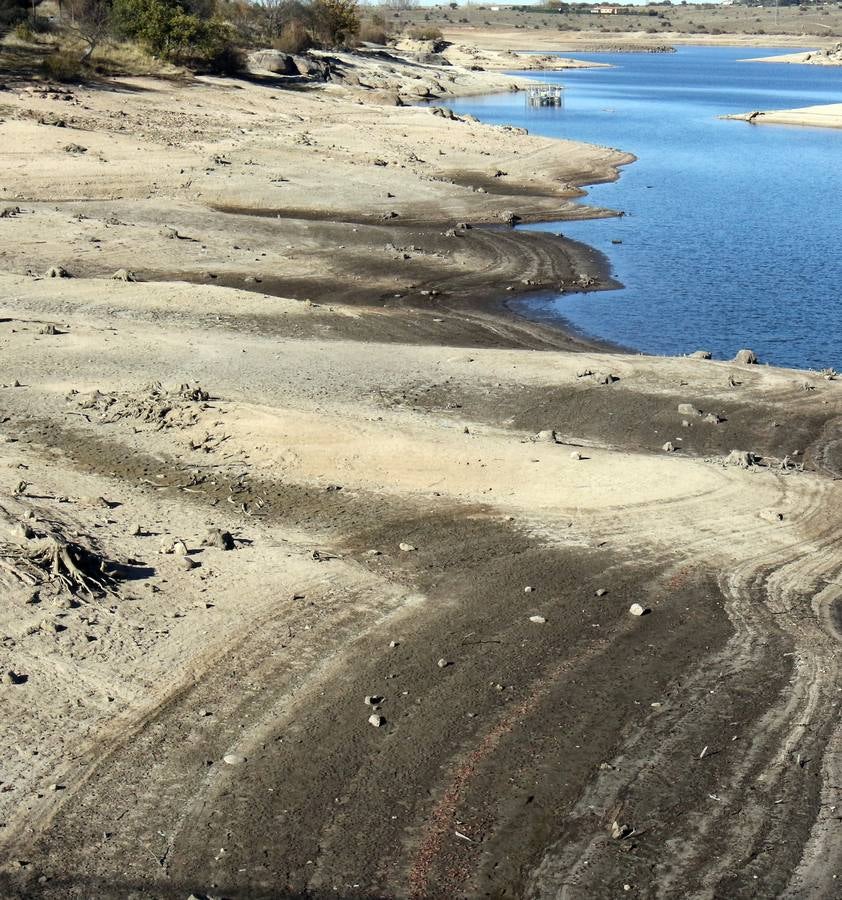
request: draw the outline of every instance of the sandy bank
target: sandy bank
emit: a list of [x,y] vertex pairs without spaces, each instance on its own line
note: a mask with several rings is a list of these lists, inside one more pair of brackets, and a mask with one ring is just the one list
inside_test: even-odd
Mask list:
[[842,128],[842,104],[826,104],[822,105],[785,110],[754,111],[747,113],[724,116],[720,118],[746,121],[754,125],[790,125],[829,128]]
[[[618,150],[547,140],[400,102],[511,83],[505,76],[367,55],[341,57],[334,81],[308,87],[204,79],[185,84],[143,79],[71,89],[17,82],[0,97],[0,212],[0,741],[0,894],[5,897],[330,897],[555,896],[569,885],[592,897],[650,893],[831,896],[841,850],[836,826],[838,637],[842,391],[834,376],[722,361],[610,354],[505,312],[502,299],[538,288],[595,289],[606,284],[598,257],[561,237],[512,230],[511,221],[596,214],[579,203],[583,183],[613,177],[630,158]],[[733,449],[752,451],[745,468],[728,460]]]
[[746,62],[757,62],[815,65],[824,66],[842,66],[842,43],[835,43],[823,49],[813,50],[790,54],[784,54],[777,56],[747,59]]

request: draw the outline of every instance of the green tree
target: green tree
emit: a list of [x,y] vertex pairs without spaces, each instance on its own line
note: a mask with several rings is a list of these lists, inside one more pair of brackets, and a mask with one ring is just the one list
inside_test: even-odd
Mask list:
[[357,35],[360,29],[360,21],[359,10],[356,0],[316,0],[313,4],[313,12],[319,36],[325,45],[331,47],[340,47],[346,45],[350,39]]

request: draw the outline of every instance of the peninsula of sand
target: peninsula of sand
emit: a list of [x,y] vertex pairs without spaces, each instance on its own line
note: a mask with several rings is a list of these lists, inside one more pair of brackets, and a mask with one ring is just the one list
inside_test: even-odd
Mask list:
[[555,141],[453,115],[446,95],[518,88],[518,78],[439,62],[405,51],[337,54],[313,81],[261,74],[248,80],[127,78],[72,88],[11,77],[0,95],[0,771],[0,895],[7,898],[833,896],[839,870],[838,779],[842,391],[832,372],[798,372],[738,361],[622,355],[517,316],[518,298],[528,292],[599,290],[612,286],[600,256],[553,233],[513,230],[515,222],[612,214],[584,206],[582,185],[615,177],[632,158],[620,150]]

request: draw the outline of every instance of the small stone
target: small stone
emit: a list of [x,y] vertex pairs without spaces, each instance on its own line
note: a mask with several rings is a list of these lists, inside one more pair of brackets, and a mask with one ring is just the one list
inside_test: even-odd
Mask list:
[[368,723],[374,727],[378,728],[383,726],[385,723],[385,717],[378,713],[374,713],[368,717]]
[[547,429],[539,432],[536,436],[535,440],[540,442],[555,443],[557,442],[556,431]]
[[595,596],[598,597],[602,597],[606,595],[608,590],[604,588],[600,588],[595,591]]
[[662,447],[662,451],[670,453],[675,452],[675,448],[673,444],[668,441]]
[[47,270],[44,277],[49,278],[67,278],[71,277],[68,271],[61,266],[53,266]]
[[648,610],[638,603],[633,603],[629,609],[629,613],[634,616],[643,616]]
[[533,586],[526,586],[524,589],[524,593],[531,593],[535,590]]
[[529,617],[529,621],[536,624],[546,624],[546,618],[542,616],[538,615],[534,615]]
[[704,421],[711,424],[720,424],[723,420],[721,417],[714,413],[709,413],[704,416]]
[[687,403],[680,403],[677,408],[678,413],[685,416],[696,417],[700,417],[703,415],[702,411],[691,404]]
[[229,753],[224,755],[223,760],[226,764],[233,766],[241,765],[246,762],[246,757],[241,754],[235,753]]
[[416,551],[417,548],[413,545],[402,541],[399,545],[399,549],[404,552],[411,552]]
[[200,563],[191,557],[189,556],[179,556],[179,564],[184,570],[189,571],[199,567]]
[[749,349],[741,349],[736,354],[733,361],[738,364],[747,365],[755,365],[758,363],[758,359],[755,353]]
[[367,706],[376,707],[383,703],[384,697],[376,695],[367,695],[364,701]]
[[441,669],[448,667],[451,663],[444,658],[440,658],[437,663],[437,666]]
[[188,553],[188,549],[184,541],[180,540],[176,540],[172,545],[172,552],[177,555],[182,556],[186,556]]
[[142,526],[138,523],[135,523],[130,526],[129,532],[131,536],[139,536],[143,534]]
[[726,458],[725,463],[726,466],[737,466],[741,468],[747,469],[751,467],[757,462],[758,458],[756,455],[748,451],[732,450]]
[[712,359],[712,355],[710,351],[704,350],[698,350],[690,354],[691,358],[706,360]]
[[582,460],[583,458],[582,454],[578,451],[575,451],[571,452],[570,457],[573,460]]
[[398,647],[400,642],[393,640],[389,642],[389,647],[390,649],[394,649]]
[[206,536],[202,541],[202,545],[206,547],[214,547],[221,550],[228,551],[235,549],[235,542],[233,536],[227,531],[218,528],[214,528],[209,530]]

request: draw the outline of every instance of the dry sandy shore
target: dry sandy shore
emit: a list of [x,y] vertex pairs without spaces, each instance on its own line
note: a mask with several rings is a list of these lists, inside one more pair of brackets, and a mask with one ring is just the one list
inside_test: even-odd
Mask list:
[[743,120],[755,125],[775,124],[780,125],[790,125],[829,128],[842,128],[842,103],[838,104],[829,104],[784,110],[754,111],[742,114],[725,116],[721,118]]
[[[131,81],[64,91],[10,84],[0,97],[3,216],[0,220],[0,528],[0,720],[0,897],[71,898],[532,896],[537,897],[834,897],[840,850],[837,799],[842,420],[840,384],[814,373],[695,359],[650,358],[604,352],[513,316],[501,302],[526,289],[603,286],[598,258],[554,235],[513,232],[503,221],[593,214],[576,203],[583,182],[612,178],[629,158],[616,150],[555,142],[393,103],[400,97],[506,87],[505,76],[346,58],[344,80],[295,90],[273,83]],[[735,447],[763,457],[748,469],[724,464]],[[54,266],[73,277],[43,277]],[[112,279],[123,268],[138,281]]]

